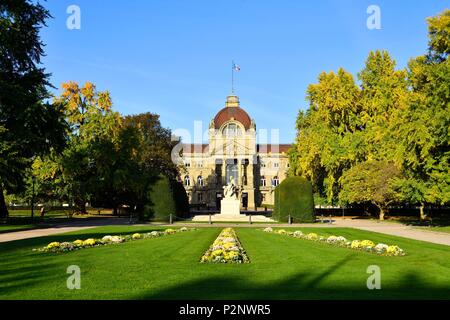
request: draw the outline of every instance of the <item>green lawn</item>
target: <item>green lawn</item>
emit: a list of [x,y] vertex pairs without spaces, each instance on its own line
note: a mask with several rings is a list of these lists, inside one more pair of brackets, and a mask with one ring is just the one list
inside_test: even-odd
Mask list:
[[0,234],[3,233],[11,232],[28,230],[37,228],[37,226],[32,224],[26,224],[8,225],[1,225],[0,223]]
[[[262,232],[260,228],[235,228],[243,246],[246,250],[252,263],[241,265],[199,264],[198,260],[220,232],[221,228],[202,228],[192,232],[178,233],[174,235],[82,250],[63,254],[48,254],[33,252],[32,248],[43,246],[52,241],[65,241],[117,233],[121,234],[158,229],[154,227],[136,227],[117,226],[91,229],[80,232],[0,244],[0,299],[450,299],[450,247],[352,229],[312,229],[321,234],[339,234],[351,239],[365,239],[392,244],[397,244],[409,254],[404,257],[385,257],[295,238]],[[379,265],[382,273],[382,290],[368,290],[366,286],[367,275],[366,270],[369,265]],[[66,268],[71,265],[78,265],[81,269],[81,290],[67,290],[66,285]],[[304,232],[310,230],[299,228]]]
[[[44,216],[46,218],[67,218],[73,213],[73,209],[62,209],[50,210],[46,209]],[[75,215],[76,217],[97,216],[108,216],[112,215],[112,210],[107,209],[87,209],[88,214],[84,215]],[[31,209],[13,209],[9,208],[9,216],[13,218],[16,217],[31,217]],[[40,208],[38,207],[34,209],[34,217],[40,217]],[[97,212],[100,210],[100,214]]]
[[[9,216],[12,217],[31,217],[31,211],[30,209],[26,210],[20,209],[15,210],[13,209],[9,209]],[[49,211],[45,212],[45,217],[67,217],[70,211],[71,210],[51,210],[53,211]],[[34,217],[39,217],[40,215],[40,208],[35,208],[34,211]]]

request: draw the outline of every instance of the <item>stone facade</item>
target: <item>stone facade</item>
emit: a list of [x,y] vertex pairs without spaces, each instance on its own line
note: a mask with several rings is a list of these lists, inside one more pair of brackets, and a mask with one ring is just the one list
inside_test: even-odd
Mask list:
[[226,105],[218,113],[210,123],[208,132],[209,144],[183,144],[183,164],[180,177],[188,194],[191,205],[209,209],[220,210],[220,201],[223,196],[223,189],[232,175],[238,188],[241,209],[253,210],[266,204],[272,205],[274,201],[274,188],[286,177],[289,167],[287,152],[291,145],[284,144],[256,144],[256,124],[240,106],[238,96],[232,95],[227,97]]

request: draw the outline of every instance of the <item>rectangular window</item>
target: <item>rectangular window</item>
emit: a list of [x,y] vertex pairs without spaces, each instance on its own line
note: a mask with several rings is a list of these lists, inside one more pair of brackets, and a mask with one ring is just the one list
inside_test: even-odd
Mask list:
[[204,202],[203,201],[203,193],[199,192],[201,193],[198,193],[198,203]]

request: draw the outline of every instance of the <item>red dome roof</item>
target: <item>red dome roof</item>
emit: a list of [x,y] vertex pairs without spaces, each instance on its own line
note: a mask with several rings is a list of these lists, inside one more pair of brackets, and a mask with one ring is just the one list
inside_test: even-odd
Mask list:
[[214,119],[214,124],[216,129],[219,129],[222,125],[228,121],[233,120],[239,122],[244,126],[246,130],[250,129],[251,123],[251,119],[247,113],[246,111],[239,107],[226,107],[224,108],[218,112]]
[[239,97],[235,95],[231,95],[227,97],[226,105],[223,109],[218,112],[214,119],[214,123],[215,129],[219,129],[222,125],[228,121],[233,120],[239,122],[244,126],[246,130],[250,129],[251,123],[251,119],[245,110],[239,107]]

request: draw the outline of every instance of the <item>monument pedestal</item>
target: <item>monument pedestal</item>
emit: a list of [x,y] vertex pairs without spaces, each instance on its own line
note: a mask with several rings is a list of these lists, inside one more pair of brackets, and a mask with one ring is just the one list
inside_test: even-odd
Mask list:
[[240,201],[237,199],[229,198],[225,198],[221,200],[221,215],[234,216],[239,216],[240,214]]

